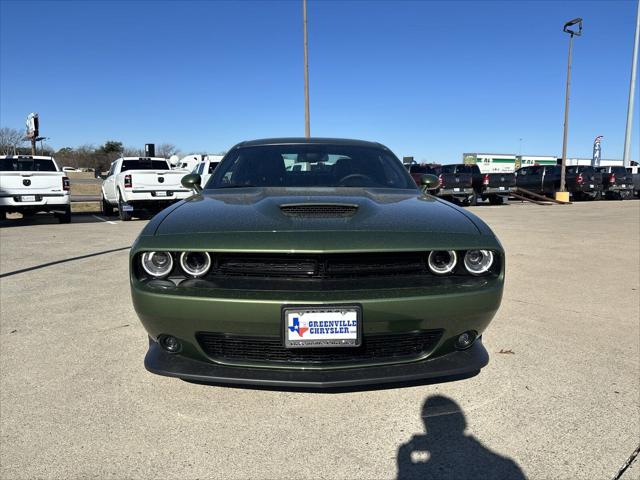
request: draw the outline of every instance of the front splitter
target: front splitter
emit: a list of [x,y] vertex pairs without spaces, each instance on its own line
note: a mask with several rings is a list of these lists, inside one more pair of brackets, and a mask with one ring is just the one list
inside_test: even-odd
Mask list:
[[327,370],[315,370],[235,367],[195,360],[176,354],[169,354],[160,347],[158,343],[150,339],[149,349],[145,358],[145,368],[153,373],[202,383],[248,385],[295,388],[324,389],[409,382],[430,379],[445,379],[449,377],[463,377],[477,373],[488,364],[489,357],[480,337],[471,348],[416,362],[400,364]]

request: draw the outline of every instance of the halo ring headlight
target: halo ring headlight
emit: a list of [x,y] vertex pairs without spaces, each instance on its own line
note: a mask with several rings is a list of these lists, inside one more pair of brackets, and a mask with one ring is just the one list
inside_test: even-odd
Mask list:
[[467,271],[473,275],[481,275],[489,271],[494,262],[494,253],[490,250],[470,250],[466,252],[464,259],[464,264]]
[[180,256],[180,264],[184,272],[195,279],[206,274],[209,270],[211,266],[211,258],[208,252],[182,252]]
[[443,275],[450,273],[454,270],[457,262],[457,256],[455,251],[450,251],[443,250],[439,251],[430,251],[428,258],[428,267],[434,274]]
[[161,278],[169,274],[173,268],[173,260],[172,255],[168,252],[160,251],[144,252],[141,258],[142,267],[146,273],[155,278]]

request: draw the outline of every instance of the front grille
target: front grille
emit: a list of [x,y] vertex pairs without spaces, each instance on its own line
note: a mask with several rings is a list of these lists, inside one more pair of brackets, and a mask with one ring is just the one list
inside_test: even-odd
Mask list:
[[323,203],[319,204],[301,204],[281,205],[280,208],[283,214],[290,217],[303,218],[332,218],[349,217],[355,214],[358,208],[358,205],[340,204],[332,204]]
[[325,365],[364,363],[375,363],[389,361],[409,360],[421,357],[433,350],[442,335],[442,330],[428,330],[408,333],[364,335],[361,347],[325,348],[304,348],[288,349],[284,347],[282,339],[278,337],[258,337],[229,335],[217,333],[199,332],[196,337],[203,351],[212,359],[221,361],[272,364],[304,364]]
[[324,255],[292,254],[220,254],[215,256],[215,261],[211,275],[267,277],[339,278],[356,277],[405,275],[428,273],[426,262],[426,254],[419,252],[401,252],[395,253],[328,254]]

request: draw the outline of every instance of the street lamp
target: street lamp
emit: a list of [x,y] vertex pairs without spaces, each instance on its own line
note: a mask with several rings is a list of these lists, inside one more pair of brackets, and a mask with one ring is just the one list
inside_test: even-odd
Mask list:
[[[560,186],[560,192],[564,192],[560,195],[557,195],[559,200],[568,201],[568,194],[566,194],[565,179],[566,155],[567,147],[568,125],[569,104],[571,73],[573,36],[580,36],[582,32],[582,18],[576,18],[564,24],[563,31],[570,34],[570,38],[568,54],[568,61],[566,87],[564,124],[563,141]],[[577,30],[574,28],[577,24]]]

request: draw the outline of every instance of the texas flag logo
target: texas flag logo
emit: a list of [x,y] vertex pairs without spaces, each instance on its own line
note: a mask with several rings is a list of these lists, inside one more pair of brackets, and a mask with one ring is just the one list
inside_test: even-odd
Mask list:
[[305,326],[300,326],[299,318],[294,316],[293,321],[293,325],[288,327],[291,332],[297,332],[297,333],[301,338],[305,332],[309,330],[309,327]]

